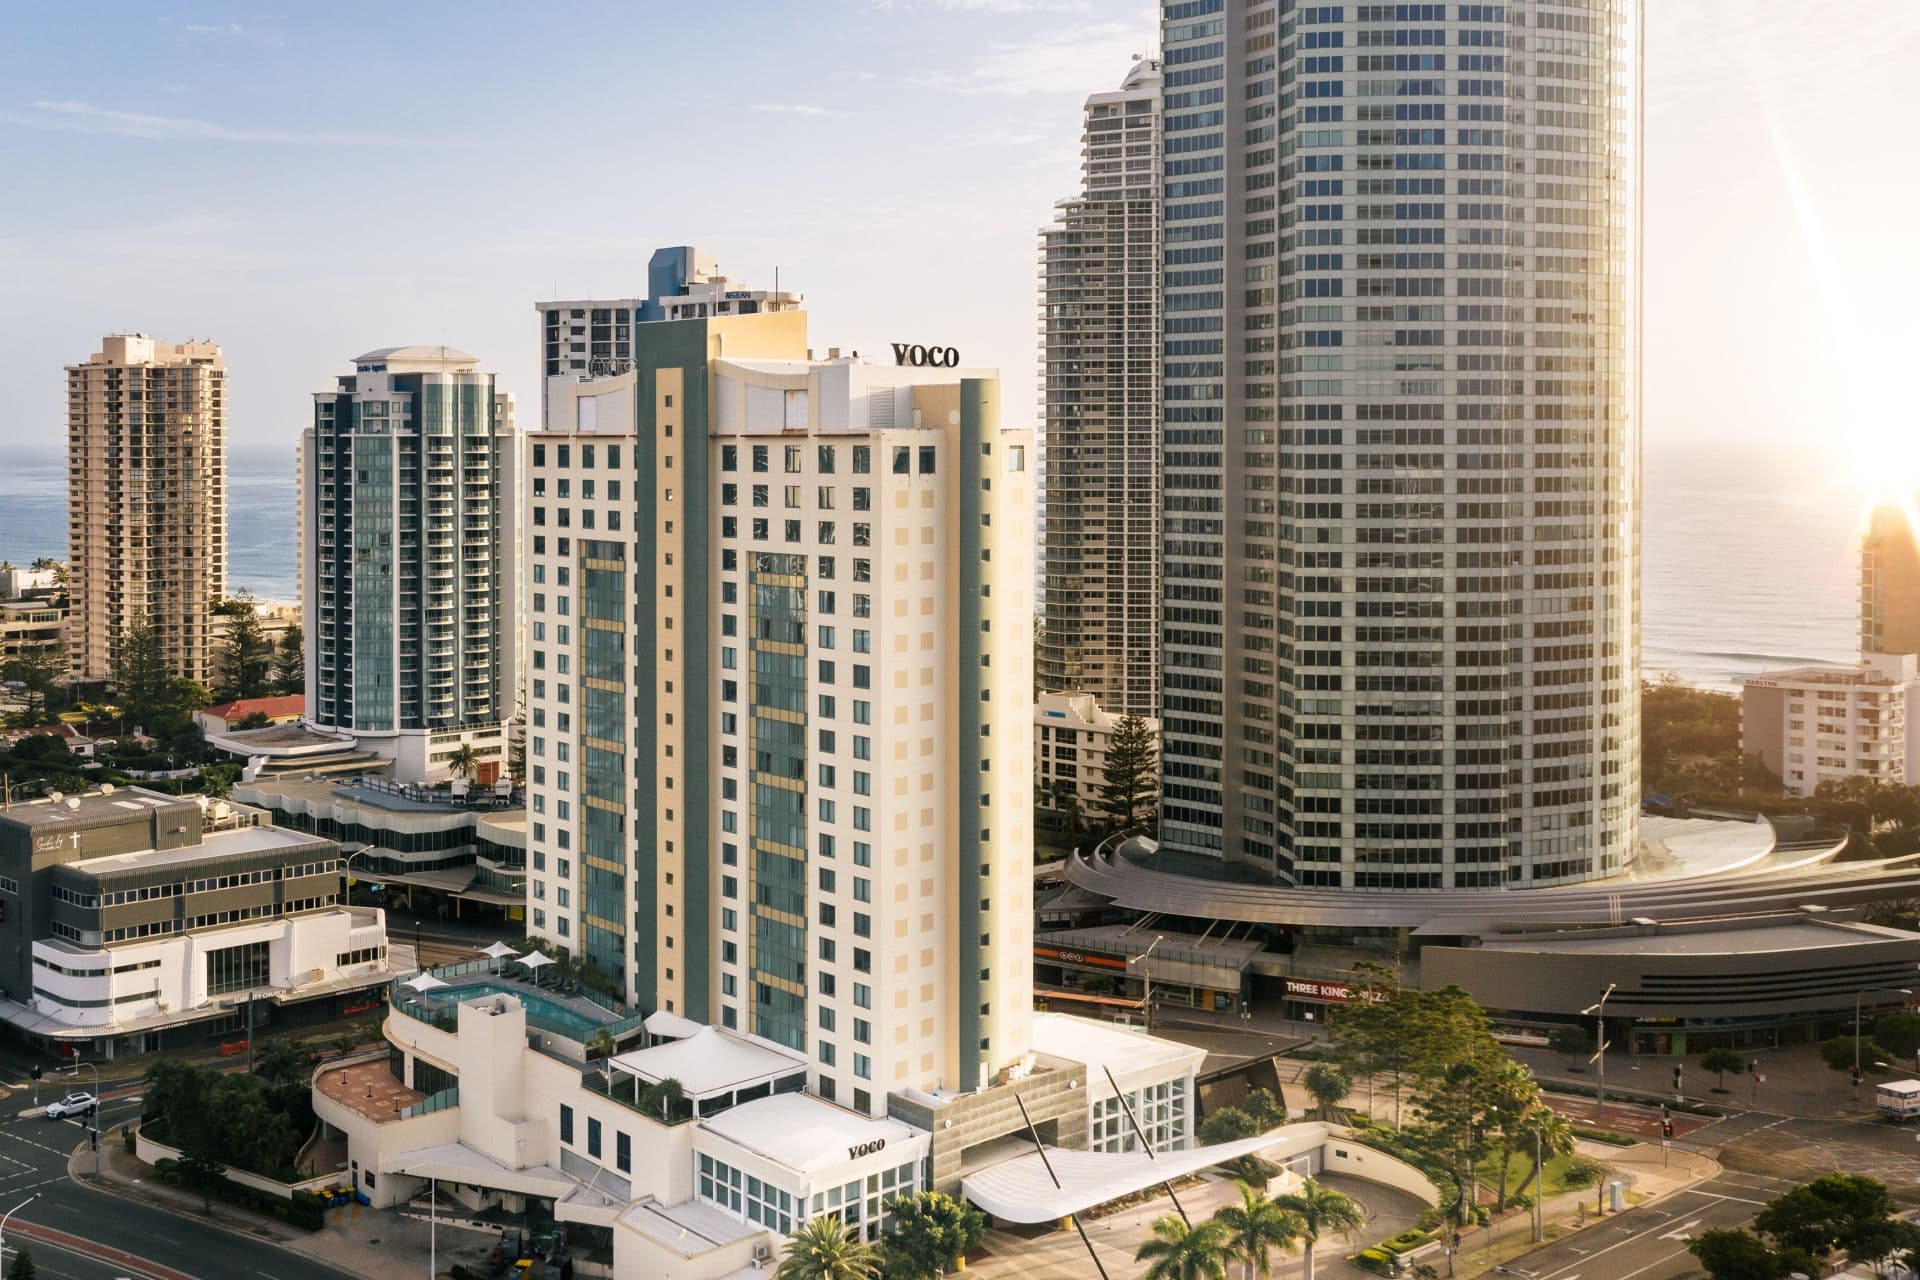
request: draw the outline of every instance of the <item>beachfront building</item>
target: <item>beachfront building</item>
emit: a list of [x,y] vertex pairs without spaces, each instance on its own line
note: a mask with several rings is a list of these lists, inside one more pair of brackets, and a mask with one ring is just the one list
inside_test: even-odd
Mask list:
[[476,759],[472,780],[489,785],[506,770],[508,727],[516,708],[519,642],[517,510],[521,438],[514,425],[512,401],[470,355],[444,345],[382,348],[362,354],[333,390],[315,394],[313,424],[302,437],[302,582],[309,719],[315,727],[351,736],[362,748],[392,760],[394,777],[407,782],[444,780],[467,749]]
[[1860,576],[1860,649],[1862,653],[1920,654],[1920,542],[1907,504],[1884,503],[1874,508],[1862,537]]
[[1742,681],[1741,747],[1743,754],[1757,757],[1791,795],[1811,796],[1822,782],[1857,777],[1895,785],[1912,785],[1920,780],[1920,745],[1913,741],[1914,726],[1920,726],[1920,675],[1915,654],[1867,653],[1856,667],[1813,666],[1762,673]]
[[1080,195],[1062,202],[1041,236],[1045,508],[1043,623],[1036,660],[1036,685],[1041,690],[1090,692],[1106,711],[1157,716],[1160,675],[1160,314],[1160,63],[1148,58],[1135,64],[1118,90],[1093,94],[1085,104]]
[[70,611],[67,640],[73,678],[90,684],[110,681],[126,632],[144,622],[155,631],[169,673],[211,686],[215,655],[213,610],[227,592],[226,372],[220,346],[204,340],[173,344],[136,333],[107,336],[88,361],[67,367],[68,524]]
[[1284,5],[1271,0],[1196,0],[1162,7],[1162,79],[1163,798],[1161,838],[1171,850],[1230,862],[1277,885],[1390,892],[1551,886],[1617,875],[1637,853],[1639,800],[1640,280],[1639,199],[1640,5],[1634,0],[1510,0],[1505,5]]
[[374,994],[412,961],[411,948],[390,956],[383,911],[343,905],[340,850],[336,842],[271,825],[264,812],[231,802],[106,787],[96,792],[0,806],[0,1017],[17,1036],[40,1049],[94,1059],[233,1039],[275,1024],[325,1019],[375,1005]]

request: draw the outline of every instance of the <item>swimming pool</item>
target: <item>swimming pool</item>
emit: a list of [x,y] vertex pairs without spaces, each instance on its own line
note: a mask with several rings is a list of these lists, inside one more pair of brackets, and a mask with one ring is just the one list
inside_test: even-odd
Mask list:
[[433,991],[435,1000],[456,1003],[495,994],[511,996],[521,1002],[526,1011],[529,1025],[585,1044],[596,1031],[619,1020],[610,1014],[597,1018],[517,985],[491,982],[475,982],[450,986]]

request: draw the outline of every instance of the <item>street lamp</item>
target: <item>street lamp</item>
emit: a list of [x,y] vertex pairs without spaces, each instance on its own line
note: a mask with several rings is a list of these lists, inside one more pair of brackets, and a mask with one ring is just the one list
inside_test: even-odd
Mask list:
[[6,1223],[12,1216],[27,1205],[41,1197],[37,1192],[16,1206],[4,1215],[0,1215],[0,1264],[4,1264],[4,1256],[5,1242],[4,1231]]
[[1150,967],[1145,963],[1156,948],[1164,939],[1165,935],[1156,935],[1153,941],[1144,952],[1137,956],[1129,957],[1127,963],[1129,967],[1140,962],[1144,985],[1143,992],[1143,1005],[1145,1029],[1150,1031],[1152,1014],[1151,995],[1151,978]]
[[1605,1053],[1608,1046],[1604,1018],[1604,1006],[1617,987],[1617,983],[1610,983],[1598,1002],[1582,1010],[1582,1015],[1595,1014],[1597,1022],[1597,1051],[1595,1058],[1598,1064],[1598,1076],[1596,1121],[1604,1120],[1605,1091]]
[[1861,1011],[1862,999],[1868,992],[1892,993],[1910,996],[1914,994],[1912,989],[1870,986],[1859,990],[1856,994],[1854,1021],[1854,1053],[1853,1074],[1854,1084],[1858,1084],[1861,1067],[1860,1057]]

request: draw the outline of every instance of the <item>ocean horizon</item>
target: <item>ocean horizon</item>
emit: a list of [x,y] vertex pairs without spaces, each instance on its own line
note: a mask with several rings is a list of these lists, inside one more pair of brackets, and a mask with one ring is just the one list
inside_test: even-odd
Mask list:
[[[1795,483],[1795,478],[1742,475],[1715,460],[1672,457],[1649,463],[1644,492],[1642,670],[1649,676],[1671,671],[1687,682],[1718,689],[1733,689],[1741,678],[1765,669],[1813,663],[1851,663],[1857,646],[1858,538],[1865,507],[1856,493]],[[229,460],[229,587],[268,601],[297,601],[297,481],[291,450],[234,449]],[[0,476],[0,557],[20,565],[42,556],[65,557],[65,455],[19,457]]]

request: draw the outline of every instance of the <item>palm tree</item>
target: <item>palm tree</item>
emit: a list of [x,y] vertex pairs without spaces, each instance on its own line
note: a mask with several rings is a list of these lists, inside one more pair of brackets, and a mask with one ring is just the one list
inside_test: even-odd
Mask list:
[[862,1241],[835,1215],[822,1215],[809,1220],[796,1231],[783,1250],[781,1260],[773,1275],[773,1280],[873,1280],[881,1272],[880,1254],[873,1246]]
[[1300,1233],[1304,1257],[1304,1280],[1315,1280],[1314,1247],[1323,1235],[1337,1235],[1347,1240],[1365,1223],[1365,1215],[1359,1204],[1343,1193],[1324,1187],[1312,1178],[1305,1178],[1298,1192],[1281,1196],[1273,1203],[1297,1215],[1303,1224]]
[[1167,1215],[1153,1224],[1155,1239],[1144,1244],[1136,1254],[1136,1260],[1151,1262],[1140,1280],[1227,1280],[1226,1262],[1234,1256],[1235,1245],[1227,1226],[1216,1220],[1190,1226],[1179,1218]]
[[[1543,1103],[1530,1109],[1522,1119],[1520,1131],[1528,1139],[1538,1136],[1543,1157],[1571,1154],[1575,1147],[1575,1135],[1572,1122]],[[1534,1181],[1535,1170],[1529,1169],[1514,1195],[1525,1195]]]
[[1225,1227],[1230,1235],[1233,1254],[1243,1262],[1245,1280],[1272,1275],[1270,1252],[1275,1249],[1290,1251],[1303,1233],[1305,1223],[1298,1215],[1277,1205],[1263,1191],[1243,1180],[1236,1182],[1241,1196],[1239,1204],[1229,1204],[1216,1211],[1211,1221]]
[[453,776],[471,780],[477,772],[480,756],[471,743],[462,743],[451,755],[448,760],[448,769]]

